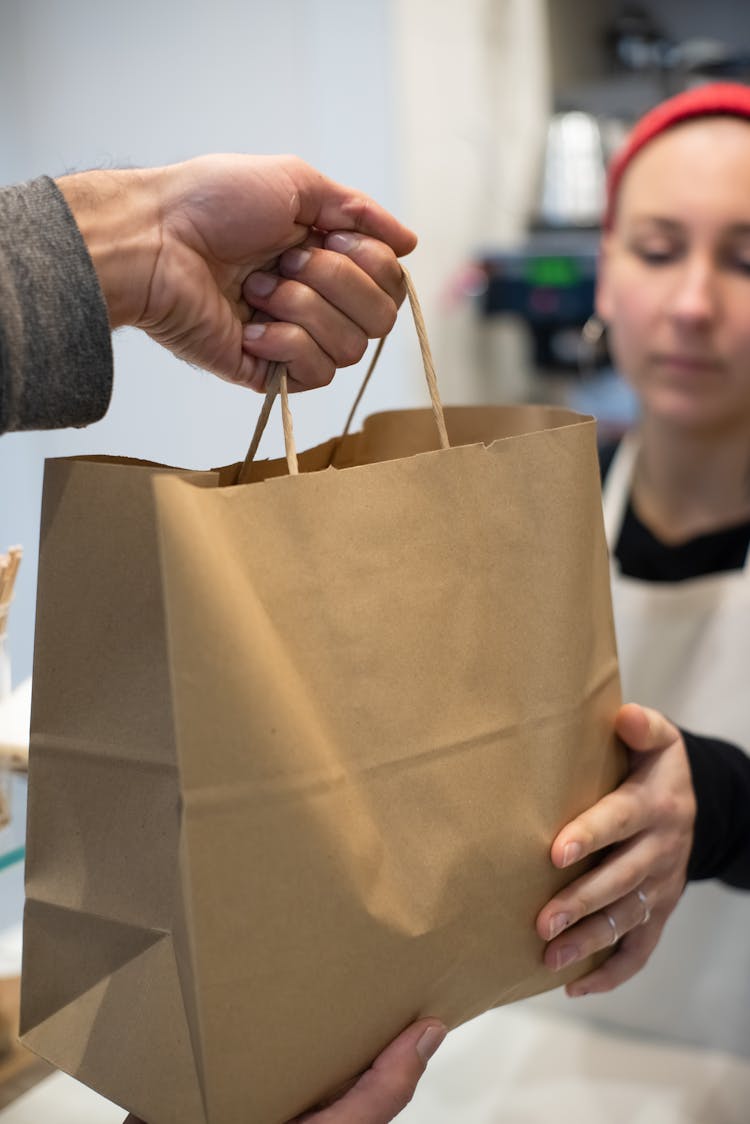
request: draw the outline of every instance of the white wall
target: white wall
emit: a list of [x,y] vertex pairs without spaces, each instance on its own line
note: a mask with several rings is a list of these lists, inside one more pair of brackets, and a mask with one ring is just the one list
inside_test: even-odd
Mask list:
[[[179,0],[64,0],[2,0],[0,7],[0,183],[95,166],[161,164],[209,151],[295,152],[334,177],[367,191],[410,222],[417,216],[404,215],[395,140],[390,5],[382,0]],[[115,335],[115,392],[107,418],[83,431],[7,435],[0,439],[0,548],[20,541],[27,551],[9,624],[15,682],[31,669],[35,564],[43,458],[82,452],[120,453],[194,467],[228,463],[244,455],[260,402],[257,396],[182,365],[141,333],[126,329]],[[301,448],[331,435],[343,424],[358,376],[345,371],[329,389],[295,399],[296,434]],[[421,384],[416,372],[408,372],[397,332],[384,351],[381,369],[364,402],[365,411],[420,401]],[[281,445],[278,429],[265,440],[260,454],[278,455]]]
[[545,0],[393,0],[398,93],[396,123],[400,135],[406,209],[421,237],[411,267],[426,310],[443,397],[449,402],[513,401],[527,394],[529,373],[525,335],[517,326],[504,320],[478,323],[474,306],[464,293],[467,264],[482,250],[519,244],[533,209],[551,98],[547,46],[547,10]]

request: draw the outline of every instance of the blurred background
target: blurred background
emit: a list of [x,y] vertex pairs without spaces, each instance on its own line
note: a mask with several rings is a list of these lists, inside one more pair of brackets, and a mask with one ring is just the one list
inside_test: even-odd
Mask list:
[[[298,154],[330,175],[376,197],[418,232],[421,243],[409,262],[423,304],[445,402],[470,403],[554,399],[597,414],[603,427],[622,428],[631,420],[632,404],[606,357],[580,347],[580,331],[590,314],[606,160],[636,116],[667,93],[722,75],[743,79],[750,75],[750,30],[746,7],[729,0],[457,0],[161,0],[65,0],[1,0],[0,16],[0,183],[88,168],[162,164],[213,151]],[[9,624],[8,648],[14,688],[29,677],[32,664],[37,538],[44,458],[85,452],[127,454],[185,467],[207,467],[243,458],[261,399],[182,364],[138,331],[116,332],[114,396],[106,418],[85,430],[6,435],[0,439],[0,550],[17,543],[25,548]],[[413,328],[404,311],[363,405],[363,413],[426,402]],[[295,428],[300,448],[328,438],[341,429],[363,370],[345,371],[330,388],[294,400]],[[0,912],[20,913],[21,871],[17,864],[13,882],[0,882]],[[279,456],[282,444],[277,422],[264,439],[261,455]],[[23,841],[23,796],[16,799],[16,844]]]

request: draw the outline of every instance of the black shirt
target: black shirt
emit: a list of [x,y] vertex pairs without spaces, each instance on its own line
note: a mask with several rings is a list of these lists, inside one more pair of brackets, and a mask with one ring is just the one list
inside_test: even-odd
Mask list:
[[[688,879],[695,880],[716,877],[733,886],[750,889],[750,757],[738,747],[721,740],[693,734],[683,730],[697,801],[697,811],[693,846],[688,869]],[[629,501],[614,552],[623,575],[649,582],[674,582],[743,568],[750,545],[750,521],[708,534],[703,534],[676,546],[663,543],[640,520]],[[616,447],[610,444],[600,451],[602,478],[606,478]]]

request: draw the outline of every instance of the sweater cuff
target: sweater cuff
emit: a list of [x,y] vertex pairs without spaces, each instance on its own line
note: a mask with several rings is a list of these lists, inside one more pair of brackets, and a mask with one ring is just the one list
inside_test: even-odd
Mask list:
[[113,374],[112,343],[106,305],[90,255],[65,199],[52,179],[45,176],[21,186],[0,189],[0,432],[5,431],[85,426],[105,415],[111,396]]

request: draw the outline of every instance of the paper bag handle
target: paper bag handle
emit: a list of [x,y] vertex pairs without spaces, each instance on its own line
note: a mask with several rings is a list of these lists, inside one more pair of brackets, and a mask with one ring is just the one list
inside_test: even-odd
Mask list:
[[[298,464],[288,397],[287,374],[285,366],[276,362],[271,367],[264,401],[248,451],[238,476],[238,483],[245,482],[277,395],[281,393],[281,407],[286,457],[290,475],[298,475]],[[402,272],[420,347],[425,375],[442,450],[450,447],[434,366],[422,312],[411,277],[406,268],[402,266]],[[346,422],[341,439],[347,435],[354,416],[376,365],[385,341],[384,336],[379,342]]]

